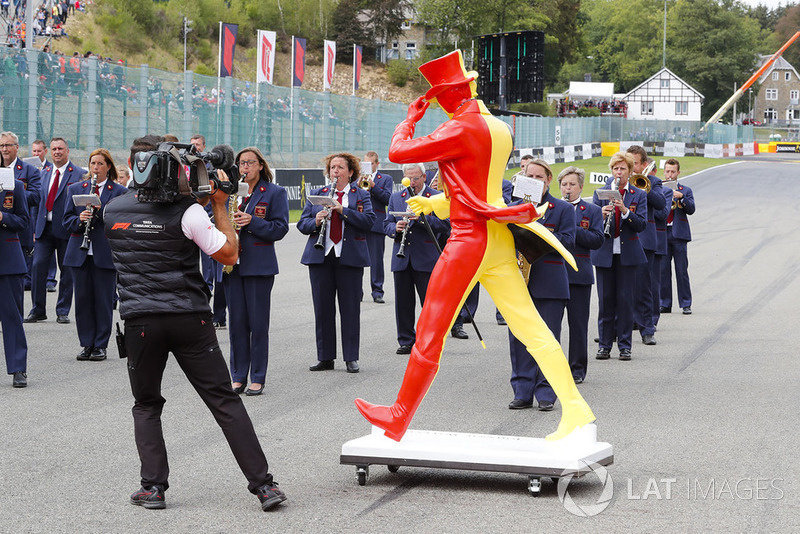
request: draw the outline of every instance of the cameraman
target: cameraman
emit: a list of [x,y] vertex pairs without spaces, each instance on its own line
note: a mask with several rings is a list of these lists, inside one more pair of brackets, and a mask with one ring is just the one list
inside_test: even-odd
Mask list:
[[[249,417],[240,398],[231,388],[229,374],[212,325],[208,289],[199,270],[199,249],[225,265],[235,264],[238,256],[238,240],[226,213],[227,195],[215,189],[210,199],[215,217],[215,227],[209,224],[209,219],[201,204],[207,203],[188,196],[179,196],[175,202],[140,202],[135,190],[115,199],[105,209],[106,230],[119,276],[120,315],[125,321],[124,351],[127,352],[129,376],[135,401],[133,409],[135,439],[141,462],[141,489],[131,495],[131,503],[148,508],[165,508],[164,492],[168,487],[168,464],[160,417],[165,400],[161,394],[161,380],[170,350],[188,379],[217,420],[239,465],[248,481],[248,489],[259,498],[264,512],[287,500],[268,470],[268,464]],[[163,138],[150,135],[135,140],[130,151],[135,185],[136,173],[135,155],[139,152],[156,150]],[[219,180],[228,181],[225,172],[218,171]]]

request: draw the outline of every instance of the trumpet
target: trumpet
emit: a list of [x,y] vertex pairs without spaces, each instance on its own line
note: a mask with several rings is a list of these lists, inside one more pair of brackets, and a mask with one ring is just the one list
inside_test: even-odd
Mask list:
[[[85,222],[84,231],[82,242],[79,248],[85,251],[89,250],[91,243],[90,233],[93,229],[94,219],[98,208],[88,205],[87,204],[86,209],[91,211],[91,216],[89,220]],[[90,184],[90,192],[95,193],[97,182],[97,175],[92,173]]]
[[[240,228],[238,224],[234,221],[234,216],[239,209],[238,195],[235,192],[229,196],[228,201],[228,218],[233,228],[235,233],[238,235]],[[224,265],[222,270],[224,274],[229,274],[232,272],[234,265]]]
[[358,184],[360,188],[367,190],[369,190],[371,186],[370,179],[371,179],[371,175],[366,175],[362,174]]
[[[319,234],[316,242],[314,245],[315,248],[320,249],[325,249],[326,229],[327,223],[331,215],[328,209],[328,214],[323,220],[320,226],[319,230]],[[329,185],[330,189],[329,195],[332,200],[335,191],[336,181],[334,178]]]
[[[604,227],[604,235],[611,240],[614,236],[613,226],[615,215],[613,208],[605,220]],[[619,190],[619,178],[615,178],[613,190]]]
[[652,186],[648,176],[651,173],[655,166],[655,161],[651,161],[651,163],[646,166],[642,173],[631,175],[630,180],[631,184],[635,187],[643,190],[648,194],[651,190]]

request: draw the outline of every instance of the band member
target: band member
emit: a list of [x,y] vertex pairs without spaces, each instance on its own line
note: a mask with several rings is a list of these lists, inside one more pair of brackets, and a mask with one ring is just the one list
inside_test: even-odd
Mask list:
[[[102,209],[97,209],[105,206],[113,199],[129,191],[116,182],[116,168],[109,152],[103,148],[94,150],[90,155],[89,173],[84,181],[69,186],[65,199],[63,225],[70,235],[64,258],[64,265],[72,270],[74,284],[76,324],[81,350],[75,359],[82,361],[101,361],[107,359],[107,348],[112,328],[113,306],[116,288],[116,272],[104,226]],[[100,206],[75,206],[73,196],[97,194],[100,199]],[[92,191],[92,181],[95,186]]]
[[333,370],[336,355],[335,308],[338,299],[341,328],[343,357],[348,373],[359,373],[360,315],[360,302],[364,267],[369,266],[369,254],[366,237],[373,225],[375,216],[373,212],[369,193],[355,184],[360,174],[360,160],[350,153],[331,154],[324,159],[325,173],[332,183],[314,191],[312,195],[328,196],[337,201],[336,207],[324,209],[307,201],[297,225],[299,231],[310,236],[300,262],[308,266],[314,306],[318,363],[310,367],[311,371]]
[[[233,214],[233,223],[238,226],[240,251],[238,261],[229,274],[223,276],[230,317],[229,333],[231,350],[230,363],[233,389],[238,393],[244,392],[251,397],[263,393],[268,363],[271,293],[278,267],[274,244],[288,234],[289,216],[288,198],[285,189],[273,183],[273,174],[261,152],[256,147],[249,147],[240,151],[236,157],[236,162],[241,172],[242,179],[248,186],[248,194],[242,201],[240,208]],[[247,387],[248,373],[251,384]]]
[[[648,210],[645,230],[640,233],[640,241],[648,263],[637,266],[635,277],[634,308],[634,323],[638,326],[644,345],[655,345],[654,299],[658,300],[660,272],[657,263],[658,240],[656,226],[656,219],[665,220],[667,215],[665,198],[660,180],[652,171],[647,177],[650,183],[650,191],[646,193]],[[642,174],[649,165],[647,154],[643,147],[634,144],[626,150],[634,161],[633,174]]]
[[384,280],[384,256],[386,235],[384,231],[383,223],[386,218],[386,208],[393,190],[392,176],[378,172],[379,161],[378,154],[373,151],[368,151],[365,156],[364,161],[371,162],[372,174],[367,177],[370,198],[375,216],[375,221],[370,231],[367,235],[367,243],[369,248],[370,264],[370,274],[371,294],[374,302],[381,304],[385,302],[383,298],[384,294],[383,286]]
[[[674,193],[674,201],[667,219],[668,253],[662,265],[661,296],[660,307],[661,313],[670,313],[672,304],[672,288],[671,265],[674,260],[678,299],[678,303],[684,315],[691,314],[692,297],[688,269],[687,243],[692,240],[688,216],[695,212],[695,202],[691,188],[679,183]],[[675,159],[668,159],[665,165],[665,181],[677,181],[680,171],[680,162]]]
[[[2,327],[3,341],[7,373],[12,376],[12,384],[14,388],[23,388],[27,386],[27,342],[22,320],[23,314],[24,278],[27,268],[19,236],[30,224],[25,185],[22,181],[14,179],[14,190],[6,190],[1,193],[3,201],[0,211],[0,291],[4,295],[0,302],[0,323]],[[0,152],[0,167],[4,157]]]
[[[600,248],[590,251],[591,261],[596,269],[599,306],[598,318],[599,348],[596,358],[600,360],[610,359],[611,346],[616,335],[621,361],[631,360],[631,344],[636,266],[646,263],[646,257],[638,235],[645,230],[648,210],[646,193],[627,183],[634,166],[633,158],[628,153],[615,153],[609,163],[609,167],[612,172],[613,180],[594,192],[593,203],[601,207],[606,231],[604,242]],[[598,190],[618,190],[622,198],[611,201],[599,199]]]
[[54,256],[61,272],[56,305],[57,323],[68,324],[73,295],[73,283],[71,269],[64,267],[64,258],[70,235],[63,223],[65,209],[73,209],[65,201],[70,186],[81,181],[87,172],[69,160],[69,148],[65,139],[56,137],[50,141],[53,162],[45,166],[42,172],[42,186],[35,222],[35,232],[36,244],[33,261],[32,284],[32,295],[33,307],[24,322],[29,323],[36,322],[46,319],[46,284],[48,276],[48,270]]
[[594,273],[590,259],[590,251],[598,249],[604,242],[602,210],[592,203],[584,201],[581,197],[585,179],[585,170],[570,165],[559,173],[558,180],[563,199],[571,205],[574,211],[576,228],[574,248],[568,248],[573,255],[578,266],[578,271],[567,269],[569,281],[569,300],[566,305],[569,333],[569,347],[568,358],[575,383],[582,383],[586,377],[588,361],[588,327],[590,311],[591,289],[594,282]]
[[[433,215],[426,217],[424,223],[417,216],[401,217],[390,213],[407,211],[406,201],[409,197],[408,187],[402,191],[393,193],[389,201],[388,212],[384,225],[386,235],[394,240],[391,268],[394,275],[395,299],[395,308],[398,345],[397,354],[410,354],[416,338],[416,333],[414,328],[416,300],[414,295],[415,289],[423,306],[428,284],[433,268],[439,257],[439,251],[434,241],[424,224],[429,224],[435,235],[448,231],[448,224]],[[427,186],[424,165],[416,163],[402,165],[404,176],[410,180],[414,196],[421,195],[427,198],[442,193]]]
[[31,276],[34,246],[34,234],[33,221],[36,209],[39,205],[40,193],[40,173],[38,168],[18,158],[19,142],[18,136],[10,131],[0,132],[0,154],[5,166],[13,169],[14,179],[22,181],[30,219],[28,226],[19,231],[19,238],[25,256],[26,268],[24,279],[24,287],[26,291],[31,288]]
[[[452,233],[429,281],[427,297],[417,324],[417,336],[396,402],[391,406],[377,406],[357,398],[356,405],[367,420],[384,430],[391,439],[400,440],[438,371],[445,338],[469,291],[479,280],[498,306],[514,335],[520,339],[537,362],[562,403],[562,417],[558,428],[548,439],[560,439],[596,419],[572,380],[567,361],[559,345],[536,310],[517,266],[514,239],[507,223],[527,224],[539,217],[535,206],[527,203],[507,208],[502,197],[502,175],[513,145],[509,127],[492,116],[477,95],[476,73],[466,73],[460,50],[451,53],[418,67],[432,87],[427,93],[410,104],[406,119],[396,127],[390,146],[390,159],[395,162],[438,161],[447,194],[408,199],[408,206],[416,213],[435,213],[441,218],[450,217]],[[430,135],[413,139],[416,125],[434,98],[450,118]],[[529,225],[530,233],[557,247],[562,246],[539,226]]]
[[[564,259],[555,251],[543,256],[530,271],[528,289],[536,309],[556,340],[560,341],[561,325],[566,304],[570,297],[567,270]],[[549,411],[553,409],[556,396],[543,374],[524,346],[513,334],[509,332],[510,351],[512,372],[510,381],[514,394],[514,398],[509,405],[509,409],[519,409],[530,408],[535,397],[540,411]],[[534,200],[538,212],[545,212],[538,222],[553,233],[558,240],[568,249],[574,248],[575,230],[574,213],[569,204],[552,196],[549,190],[553,177],[552,172],[548,164],[542,159],[532,159],[525,168],[525,176],[541,181],[544,185],[541,198]]]

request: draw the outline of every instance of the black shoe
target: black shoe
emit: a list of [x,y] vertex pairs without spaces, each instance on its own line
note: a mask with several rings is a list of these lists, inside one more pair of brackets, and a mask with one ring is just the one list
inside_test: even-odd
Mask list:
[[656,345],[657,343],[653,335],[642,335],[642,341],[644,345]]
[[506,320],[502,317],[498,317],[497,320],[497,324],[503,326],[507,325],[507,324]]
[[358,373],[360,369],[359,368],[358,361],[347,361],[346,364],[346,372],[349,373]]
[[107,356],[107,348],[94,348],[88,358],[91,361],[101,361],[106,360]]
[[691,315],[692,313],[691,307],[687,306],[688,307],[684,307],[682,313],[684,315]]
[[584,382],[584,378],[580,377],[573,377],[573,379],[576,385]]
[[630,361],[632,357],[630,349],[620,349],[620,353],[619,357],[620,361]]
[[601,360],[606,360],[610,359],[610,349],[600,348],[602,349],[599,349],[596,355],[596,359]]
[[232,385],[232,389],[236,394],[240,394],[244,393],[246,388],[247,388],[247,384],[245,383],[240,383],[242,384],[238,387],[233,387]]
[[637,331],[639,330],[639,325],[635,323],[634,322],[632,329],[632,330]]
[[162,509],[166,508],[163,487],[156,485],[147,488],[142,487],[130,496],[130,500],[131,504],[138,505],[148,509]]
[[595,337],[594,340],[595,343],[599,343],[599,337]]
[[411,353],[413,345],[402,345],[397,349],[396,354],[403,354],[403,355]]
[[35,314],[32,312],[22,321],[25,323],[35,323],[41,321],[47,320],[47,318],[46,314]]
[[56,287],[54,286],[47,286],[46,291],[46,292],[51,293],[57,292],[56,291]]
[[323,360],[314,365],[309,367],[309,371],[321,371],[330,370],[334,369],[334,360]]
[[467,339],[470,337],[469,336],[462,326],[454,326],[451,330],[451,336],[460,339]]
[[373,299],[374,303],[383,304],[385,303],[384,298],[383,300],[382,296],[374,296]]
[[532,401],[530,402],[519,399],[514,399],[509,403],[508,408],[514,410],[518,410],[530,408],[533,406]]
[[79,361],[86,361],[90,360],[91,355],[93,351],[93,347],[83,347],[81,351],[77,356],[76,359]]
[[221,321],[219,322],[214,322],[212,323],[215,329],[221,329],[226,328],[226,321]]
[[671,308],[669,307],[661,306],[660,309],[660,313],[662,314],[666,314],[671,313]]
[[245,395],[248,396],[257,396],[262,394],[264,390],[264,384],[263,384],[257,389],[249,388],[245,391]]
[[14,388],[23,388],[27,387],[27,374],[23,372],[14,372],[13,375],[13,382],[12,384]]
[[554,409],[554,405],[552,402],[546,401],[539,401],[538,404],[538,410],[541,411],[551,411]]
[[286,495],[278,488],[276,483],[269,485],[265,485],[258,488],[256,494],[259,499],[263,511],[267,511],[287,500]]
[[60,324],[69,324],[70,322],[68,315],[58,315],[57,318],[56,322]]

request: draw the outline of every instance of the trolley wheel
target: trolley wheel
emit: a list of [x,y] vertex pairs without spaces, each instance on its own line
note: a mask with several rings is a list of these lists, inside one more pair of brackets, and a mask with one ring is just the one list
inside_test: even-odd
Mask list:
[[536,497],[540,496],[541,488],[541,478],[537,476],[530,476],[529,479],[528,489],[532,497]]
[[357,466],[356,469],[357,478],[359,486],[365,486],[366,482],[368,476],[369,468],[368,466]]
[[395,465],[387,465],[389,472],[393,473],[397,473],[399,469],[399,466]]

